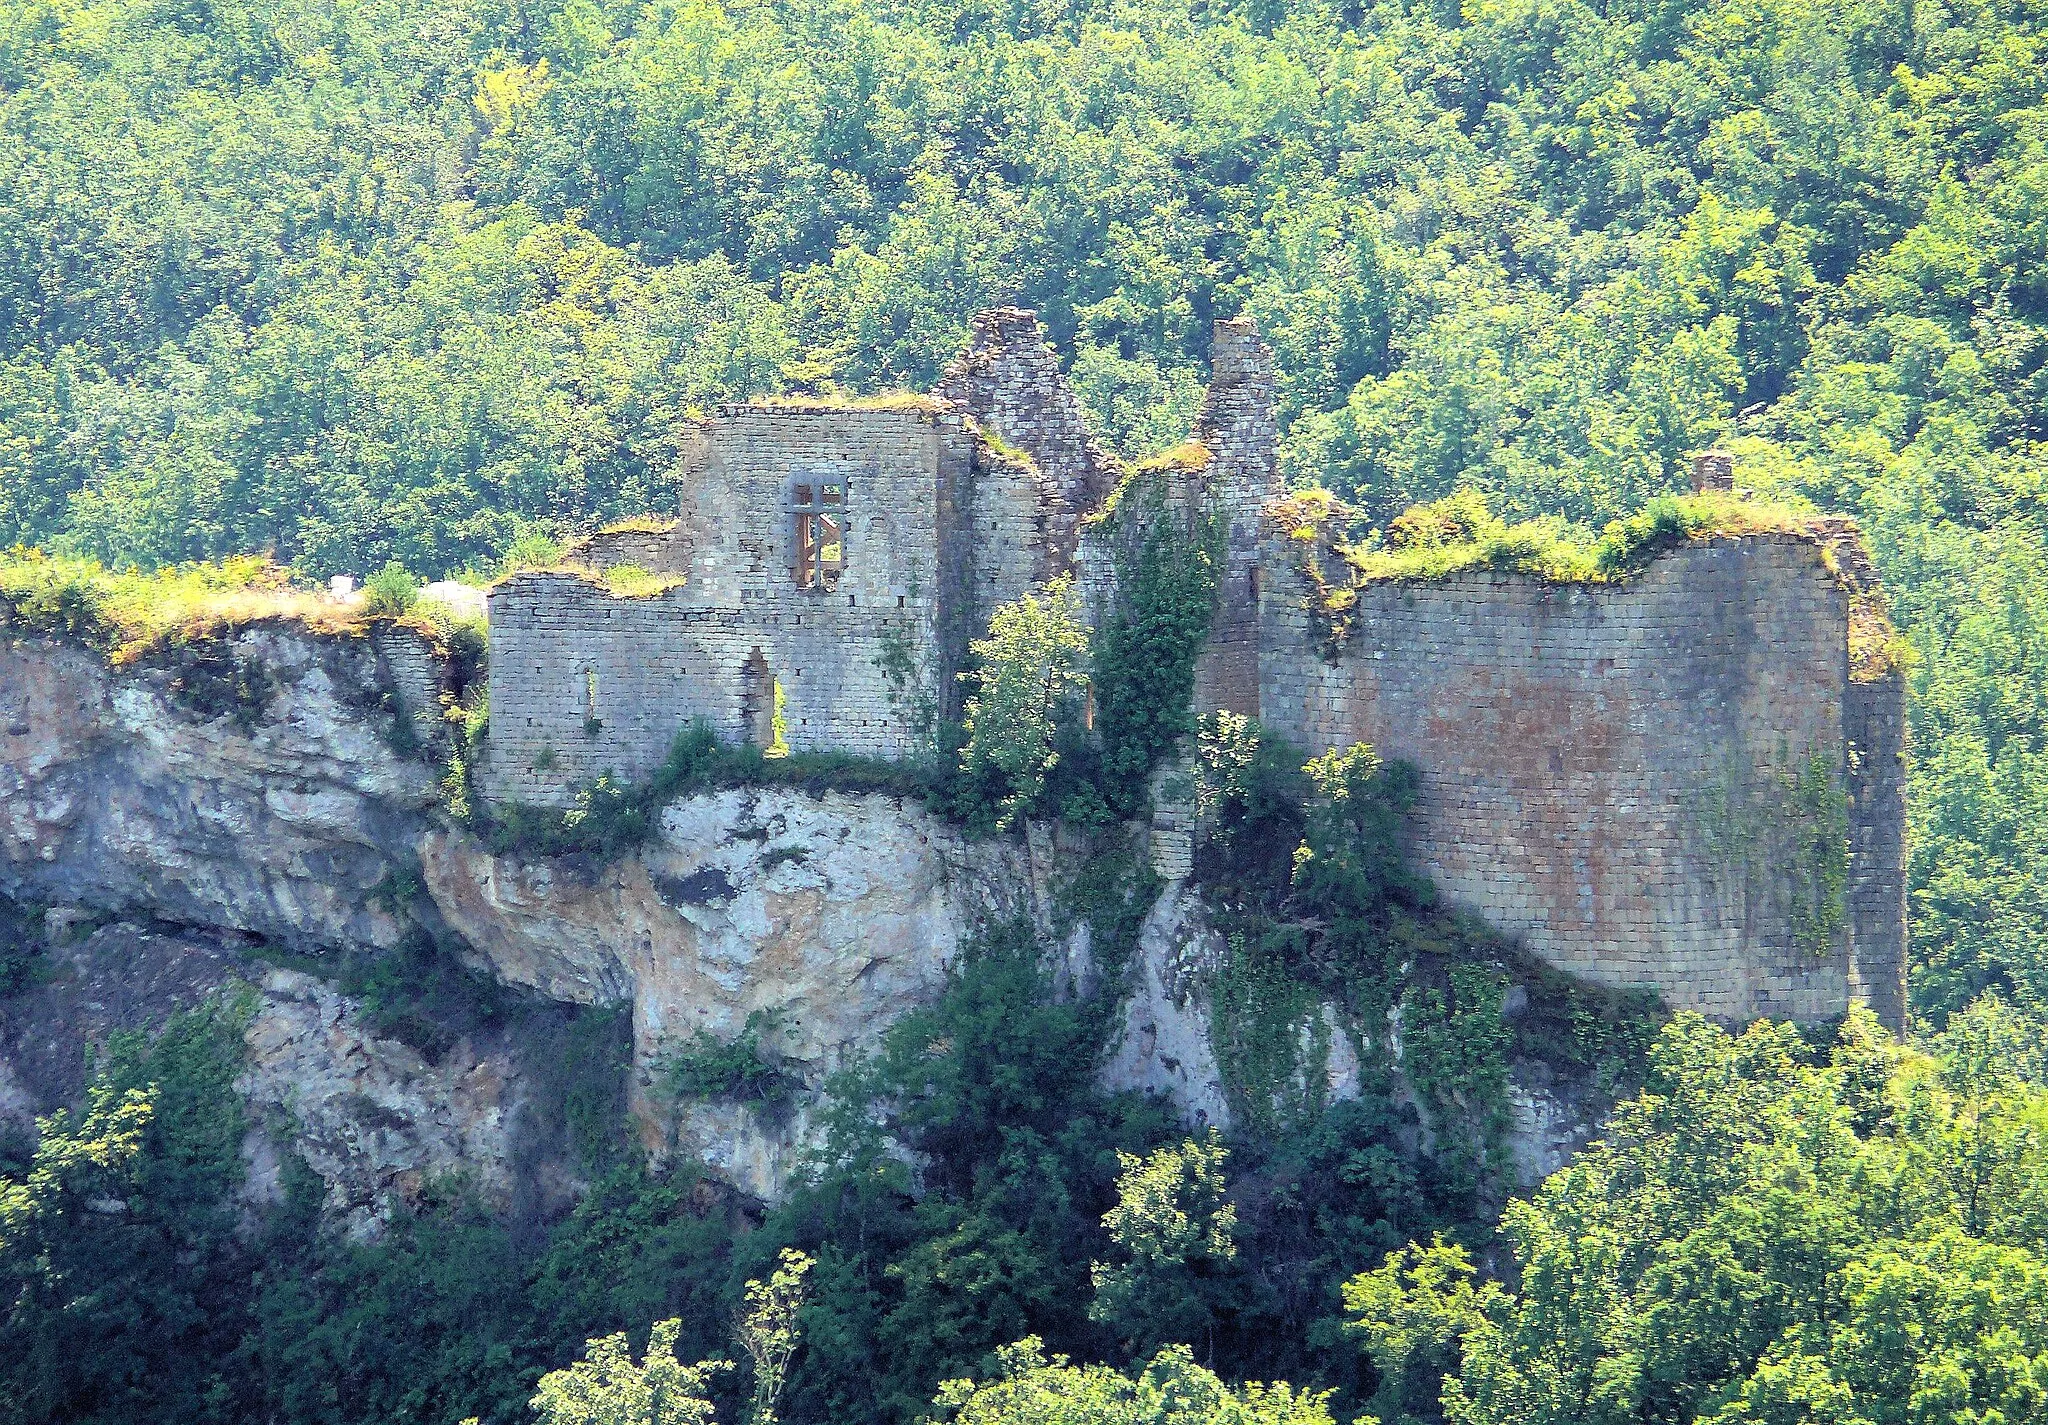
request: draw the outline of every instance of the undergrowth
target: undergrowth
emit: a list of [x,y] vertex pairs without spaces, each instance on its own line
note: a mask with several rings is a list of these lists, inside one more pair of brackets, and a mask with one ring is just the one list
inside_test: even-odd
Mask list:
[[357,599],[337,599],[295,583],[292,571],[259,554],[171,566],[151,572],[111,569],[95,560],[18,547],[0,554],[0,633],[52,638],[90,648],[118,666],[140,662],[178,648],[205,644],[249,625],[273,621],[293,622],[318,635],[366,636],[375,620],[401,624],[425,635],[441,650],[481,667],[484,641],[481,622],[461,618],[437,604],[417,602],[398,591],[415,585],[412,576],[396,568],[377,574],[378,588]]

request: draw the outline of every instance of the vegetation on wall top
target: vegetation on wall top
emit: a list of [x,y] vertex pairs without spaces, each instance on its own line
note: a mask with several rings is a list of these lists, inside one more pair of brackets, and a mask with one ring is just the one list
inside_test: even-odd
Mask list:
[[395,565],[371,577],[363,597],[338,599],[304,586],[289,570],[258,554],[165,567],[150,571],[109,568],[90,558],[19,548],[0,554],[0,631],[65,640],[98,651],[116,666],[136,664],[173,647],[207,643],[252,625],[274,622],[326,636],[360,637],[377,618],[412,629],[447,653],[458,643],[472,664],[481,657],[482,629],[417,596],[417,580]]

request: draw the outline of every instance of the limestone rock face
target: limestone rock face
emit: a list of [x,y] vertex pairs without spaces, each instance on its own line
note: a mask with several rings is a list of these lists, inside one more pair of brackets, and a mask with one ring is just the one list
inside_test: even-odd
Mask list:
[[[729,791],[670,804],[648,846],[609,864],[494,856],[473,836],[436,816],[438,767],[395,750],[394,720],[417,721],[434,688],[417,648],[383,646],[403,634],[349,639],[260,624],[235,635],[228,651],[259,671],[243,701],[225,713],[193,706],[179,667],[113,669],[90,651],[28,640],[0,648],[0,894],[97,918],[134,917],[193,927],[175,953],[143,957],[166,984],[125,989],[135,1028],[215,992],[232,974],[262,987],[245,1087],[256,1108],[290,1116],[295,1146],[328,1184],[330,1206],[360,1222],[438,1173],[462,1168],[490,1195],[507,1193],[505,1127],[524,1090],[506,1058],[464,1045],[437,1065],[362,1030],[358,1013],[330,982],[244,960],[219,932],[315,953],[386,950],[418,919],[503,982],[571,1003],[631,1006],[634,1051],[631,1104],[650,1152],[698,1154],[741,1189],[772,1200],[808,1134],[807,1098],[909,1008],[930,1001],[962,940],[993,915],[1045,915],[1045,868],[1014,842],[972,844],[915,805],[882,796],[811,795],[795,790]],[[661,1070],[666,1057],[701,1032],[728,1041],[754,1016],[798,1102],[771,1116],[729,1103],[674,1103]],[[14,1056],[0,1056],[0,1110],[23,1122],[77,1093],[79,1073],[29,1089]],[[44,1005],[70,1053],[103,1029]],[[18,1001],[12,1019],[37,1017]]]
[[1103,1072],[1103,1084],[1112,1090],[1155,1094],[1171,1101],[1190,1124],[1211,1124],[1227,1131],[1232,1120],[1211,1038],[1209,1002],[1201,987],[1201,975],[1221,962],[1222,938],[1208,925],[1199,896],[1182,881],[1168,884],[1141,927],[1131,993],[1124,1007],[1121,1038]]
[[[362,1232],[440,1177],[460,1173],[494,1201],[567,1201],[576,1170],[557,1154],[537,1186],[520,1135],[538,1092],[532,1065],[503,1034],[439,1046],[437,1061],[379,1033],[335,982],[254,958],[258,944],[309,954],[381,952],[424,930],[498,980],[555,1001],[631,1011],[630,1109],[647,1152],[699,1158],[735,1188],[772,1203],[815,1134],[817,1096],[832,1073],[875,1049],[891,1023],[934,998],[959,948],[982,924],[1019,914],[1050,930],[1052,890],[1083,852],[1039,827],[1024,839],[975,842],[903,799],[777,789],[727,790],[670,803],[649,843],[609,863],[499,855],[436,811],[439,767],[402,751],[430,726],[436,667],[400,633],[341,639],[282,625],[254,625],[234,635],[227,652],[254,672],[227,703],[187,664],[113,669],[89,651],[27,640],[0,647],[0,895],[56,910],[53,982],[0,1003],[0,1117],[21,1127],[82,1091],[86,1047],[118,1029],[149,1028],[238,980],[255,994],[242,1089],[263,1131],[250,1138],[251,1193],[278,1191],[284,1143],[322,1178],[331,1210]],[[1189,882],[1171,880],[1146,920],[1104,1086],[1166,1097],[1192,1125],[1230,1123],[1203,987],[1223,948]],[[773,1102],[677,1098],[668,1066],[704,1036],[725,1043],[752,1027],[777,1074]],[[1592,1129],[1569,1087],[1517,1071],[1513,1150],[1526,1181],[1557,1165]],[[1358,1055],[1333,1006],[1302,1032],[1326,1043],[1329,1098],[1359,1093]],[[1070,934],[1058,992],[1101,992],[1085,927]],[[104,926],[73,946],[65,925]],[[169,935],[125,922],[178,925]]]
[[257,625],[241,633],[230,646],[233,657],[263,671],[263,693],[233,714],[205,718],[177,702],[181,674],[169,669],[110,670],[94,653],[46,643],[0,644],[0,890],[14,899],[243,931],[304,949],[391,945],[403,928],[374,890],[405,860],[436,792],[433,767],[398,755],[385,740],[392,719],[378,705],[392,688],[388,662],[370,639],[317,638],[294,629]]
[[421,842],[422,877],[441,914],[502,979],[563,999],[632,1004],[635,1057],[635,1112],[651,1152],[695,1152],[738,1187],[767,1200],[778,1195],[789,1155],[803,1143],[809,1116],[799,1109],[775,1118],[729,1105],[686,1105],[671,1125],[663,1061],[702,1033],[729,1042],[754,1019],[782,1074],[815,1091],[833,1071],[877,1046],[883,1030],[911,1008],[931,1002],[961,942],[991,916],[1035,912],[1026,853],[1009,843],[972,844],[919,809],[885,797],[735,789],[673,803],[663,810],[658,839],[634,855],[593,870],[495,857],[462,832],[432,831]]
[[[239,1084],[253,1110],[288,1134],[291,1145],[327,1185],[327,1207],[363,1233],[384,1217],[396,1202],[414,1202],[434,1178],[462,1173],[486,1201],[505,1206],[512,1198],[513,1121],[524,1089],[506,1048],[460,1041],[435,1064],[398,1040],[378,1037],[363,1026],[359,1006],[326,981],[294,970],[271,968],[261,978],[257,1008],[244,1033],[249,1061]],[[252,1189],[260,1194],[276,1190],[269,1157],[252,1148]]]
[[507,1045],[458,1042],[434,1064],[410,1047],[366,1028],[359,1006],[323,979],[257,961],[235,944],[202,934],[169,935],[118,922],[50,951],[46,982],[0,1003],[0,1129],[32,1131],[34,1117],[79,1100],[89,1057],[122,1031],[157,1031],[169,1017],[223,994],[246,997],[245,1064],[237,1084],[249,1110],[247,1195],[254,1201],[272,1199],[282,1191],[281,1141],[297,1152],[325,1184],[327,1207],[359,1234],[369,1232],[435,1179],[461,1174],[500,1207],[510,1202],[515,1121],[523,1092]]

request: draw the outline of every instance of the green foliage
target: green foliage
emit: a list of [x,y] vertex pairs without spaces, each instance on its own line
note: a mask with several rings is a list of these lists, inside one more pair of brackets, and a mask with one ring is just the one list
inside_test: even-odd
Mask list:
[[739,1034],[726,1042],[701,1029],[664,1059],[663,1070],[669,1091],[682,1098],[720,1097],[756,1103],[772,1114],[782,1108],[799,1084],[781,1072],[778,1056],[763,1043],[779,1031],[779,1017],[772,1011],[752,1011]]
[[1071,580],[1062,577],[1039,594],[1028,594],[994,612],[987,637],[971,644],[976,663],[964,716],[965,740],[960,752],[961,778],[977,792],[985,787],[998,829],[1011,827],[1035,810],[1045,790],[1047,776],[1060,760],[1054,740],[1059,723],[1070,718],[1087,685],[1086,662],[1088,638]]
[[1804,505],[1760,500],[1717,492],[1657,496],[1625,518],[1608,521],[1598,541],[1588,543],[1563,519],[1547,515],[1511,524],[1493,515],[1483,494],[1467,487],[1432,503],[1413,506],[1388,522],[1386,531],[1344,551],[1360,579],[1434,579],[1472,568],[1529,574],[1556,583],[1616,581],[1639,573],[1657,554],[1688,541],[1772,532],[1804,533],[1813,512]]
[[1213,517],[1197,516],[1192,530],[1166,514],[1163,481],[1139,473],[1140,489],[1124,491],[1116,508],[1118,558],[1116,599],[1095,632],[1091,658],[1097,729],[1101,738],[1100,784],[1109,807],[1123,816],[1133,815],[1143,803],[1147,776],[1193,726],[1186,710],[1193,690],[1194,663],[1211,624],[1222,548],[1222,525]]
[[1383,1375],[1382,1405],[1427,1418],[1437,1410],[1434,1376],[1444,1370],[1441,1411],[1449,1421],[1703,1419],[1964,1419],[2018,1405],[2048,1324],[2048,1238],[2040,1211],[2042,1095],[2019,1063],[1994,1063],[1981,1049],[2026,1033],[1995,1005],[1965,1015],[1939,1061],[1896,1047],[1859,1011],[1818,1055],[1793,1029],[1760,1023],[1739,1037],[1684,1015],[1663,1031],[1645,1092],[1620,1109],[1604,1140],[1504,1215],[1502,1235],[1515,1257],[1514,1286],[1473,1283],[1470,1262],[1454,1248],[1417,1249],[1347,1287],[1347,1303]]
[[1386,764],[1365,743],[1356,743],[1305,763],[1303,770],[1317,794],[1308,804],[1303,839],[1293,856],[1292,879],[1295,893],[1307,907],[1319,911],[1368,911],[1390,900],[1425,906],[1434,899],[1433,888],[1406,866],[1402,823],[1417,799],[1417,777],[1414,768],[1406,763]]
[[1120,1261],[1092,1264],[1095,1299],[1089,1310],[1092,1318],[1115,1326],[1127,1352],[1146,1359],[1167,1344],[1201,1342],[1212,1355],[1215,1318],[1236,1294],[1227,1274],[1236,1257],[1235,1208],[1227,1199],[1223,1167],[1228,1155],[1219,1132],[1211,1127],[1206,1137],[1160,1148],[1144,1157],[1119,1151],[1118,1203],[1102,1219]]
[[766,1281],[750,1280],[745,1288],[746,1310],[737,1329],[738,1340],[752,1367],[753,1387],[745,1425],[776,1425],[775,1407],[785,1381],[790,1360],[800,1344],[799,1313],[805,1297],[804,1279],[816,1263],[803,1253],[784,1248],[772,1275]]
[[1135,1378],[1104,1366],[1072,1366],[1064,1355],[1048,1359],[1038,1338],[1027,1338],[1001,1352],[996,1363],[1000,1375],[980,1383],[964,1379],[947,1382],[936,1404],[951,1425],[1211,1425],[1330,1425],[1326,1393],[1296,1392],[1285,1384],[1250,1384],[1235,1389],[1194,1361],[1186,1345],[1163,1349]]
[[0,898],[0,1000],[19,993],[35,985],[47,972],[45,952],[48,939],[30,908]]
[[25,1177],[0,1181],[0,1420],[212,1420],[244,1392],[230,1357],[246,1318],[233,1290],[247,1269],[232,1200],[242,1176],[243,1115],[232,1083],[241,1066],[241,1034],[250,1006],[233,998],[173,1018],[153,1041],[136,1034],[116,1035],[89,1087],[83,1114],[61,1111],[40,1123],[41,1139]]
[[1127,827],[1115,826],[1089,837],[1068,878],[1055,887],[1055,931],[1062,939],[1081,923],[1089,928],[1091,957],[1107,993],[1116,994],[1137,952],[1140,932],[1161,888],[1142,832],[1134,836]]
[[[1360,1059],[1363,1093],[1393,1097],[1399,1076],[1421,1109],[1439,1187],[1453,1197],[1477,1192],[1502,1163],[1510,1056],[1518,1053],[1587,1073],[1604,1092],[1624,1087],[1639,1071],[1657,1012],[1647,997],[1592,992],[1515,950],[1481,924],[1439,906],[1432,884],[1406,862],[1404,820],[1417,795],[1414,768],[1384,763],[1363,743],[1308,761],[1247,719],[1223,712],[1204,719],[1198,736],[1197,805],[1216,824],[1196,868],[1225,935],[1226,952],[1209,978],[1212,1041],[1237,1120],[1256,1134],[1301,1133],[1324,1111],[1332,1052],[1347,1047]],[[1511,1016],[1505,1006],[1511,985],[1520,1003]]]
[[1847,920],[1846,894],[1849,865],[1849,833],[1848,802],[1828,757],[1817,752],[1789,776],[1787,791],[1796,838],[1792,863],[1794,904],[1792,920],[1795,943],[1810,954],[1822,957],[1834,952]]
[[257,620],[285,617],[331,631],[355,627],[348,614],[291,585],[289,573],[261,556],[235,556],[220,561],[159,568],[151,573],[105,567],[94,559],[52,555],[18,547],[0,554],[0,628],[82,644],[122,662],[204,646],[219,634]]
[[705,1361],[685,1366],[674,1355],[681,1321],[674,1319],[655,1323],[643,1360],[633,1361],[625,1332],[587,1342],[585,1357],[569,1367],[543,1376],[532,1403],[538,1425],[712,1425],[715,1407],[704,1394],[711,1373],[731,1367],[728,1361]]
[[366,580],[363,587],[366,611],[374,616],[397,618],[410,612],[418,600],[420,582],[398,560],[391,560]]

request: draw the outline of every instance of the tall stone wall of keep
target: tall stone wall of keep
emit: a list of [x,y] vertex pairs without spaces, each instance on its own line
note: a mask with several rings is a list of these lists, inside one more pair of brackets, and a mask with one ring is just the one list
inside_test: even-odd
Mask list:
[[1847,898],[1852,995],[1869,1005],[1885,1024],[1902,1031],[1907,1023],[1907,928],[1905,819],[1906,741],[1904,676],[1890,668],[1877,678],[1849,682],[1844,705],[1844,724],[1851,756],[1849,784],[1850,864]]
[[[940,578],[941,528],[973,515],[975,436],[958,414],[927,406],[861,408],[764,405],[725,407],[704,433],[703,462],[677,532],[663,542],[690,555],[683,584],[652,597],[621,597],[569,571],[518,574],[491,591],[490,731],[483,786],[495,798],[559,805],[598,774],[641,780],[661,764],[679,731],[701,716],[727,741],[768,741],[777,688],[788,746],[896,759],[911,753],[916,733],[883,665],[907,663],[932,688],[945,688],[964,655],[965,622],[943,612],[962,595]],[[796,575],[796,486],[843,486],[843,567],[831,589],[799,587]],[[606,536],[596,546],[604,553],[632,552],[625,537]]]
[[1252,714],[1259,708],[1258,589],[1263,510],[1281,491],[1276,455],[1276,391],[1272,355],[1248,316],[1215,322],[1212,346],[1212,379],[1196,421],[1196,437],[1210,452],[1210,462],[1199,478],[1225,523],[1223,555],[1209,637],[1195,670],[1195,706]]
[[[1902,1020],[1903,937],[1898,685],[1851,685],[1848,663],[1848,592],[1809,539],[1772,535],[1694,543],[1663,555],[1636,579],[1613,585],[1561,585],[1481,571],[1425,583],[1378,582],[1364,587],[1337,657],[1325,657],[1325,630],[1278,539],[1269,543],[1261,599],[1261,714],[1267,725],[1319,751],[1362,741],[1421,770],[1415,854],[1439,888],[1555,965],[1602,984],[1654,987],[1669,1004],[1737,1022],[1761,1015],[1810,1019],[1841,1012],[1857,991],[1895,1027]],[[1848,866],[1828,858],[1847,838]]]
[[1082,516],[1102,501],[1121,476],[1121,465],[1095,442],[1034,312],[1014,307],[1000,307],[981,312],[971,320],[968,346],[945,371],[933,394],[965,412],[1008,445],[1024,452],[1041,475],[1037,512],[1046,549],[1042,579],[1061,572],[1073,558]]

